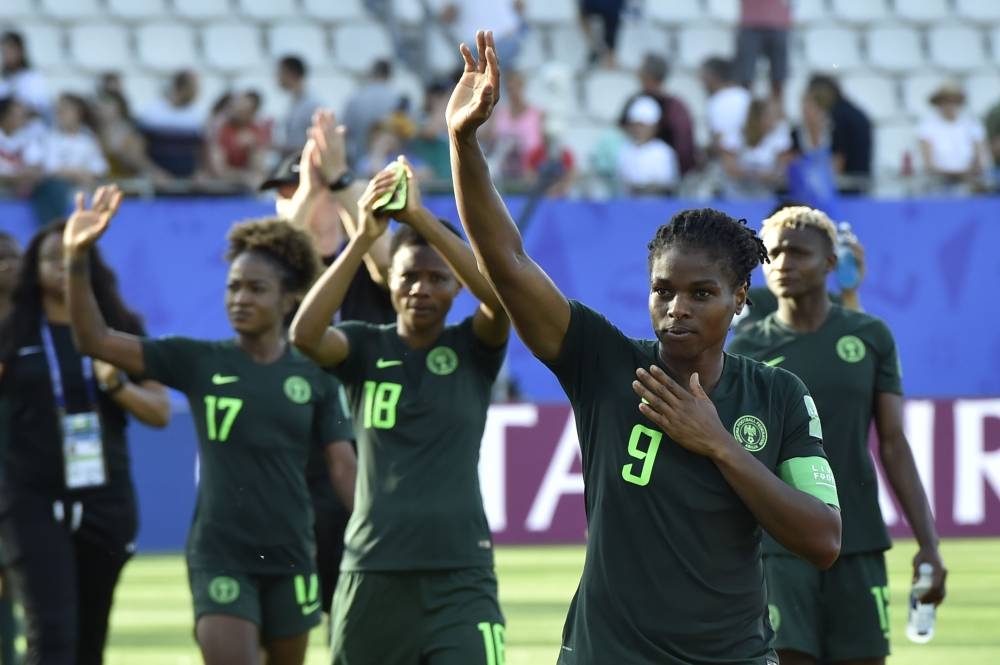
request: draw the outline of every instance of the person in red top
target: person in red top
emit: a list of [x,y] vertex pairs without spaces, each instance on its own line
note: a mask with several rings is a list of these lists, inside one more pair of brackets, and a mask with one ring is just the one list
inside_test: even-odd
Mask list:
[[221,179],[248,187],[255,187],[262,178],[264,171],[264,161],[271,142],[270,123],[260,122],[256,117],[260,107],[261,100],[259,94],[254,91],[247,91],[234,96],[229,103],[226,120],[220,125],[211,147],[211,163],[213,174]]
[[788,43],[792,20],[789,0],[741,0],[741,19],[737,34],[736,55],[735,61],[737,81],[749,89],[752,85],[755,75],[757,62],[763,55],[768,61],[772,98],[780,105],[783,100],[783,85],[788,73]]

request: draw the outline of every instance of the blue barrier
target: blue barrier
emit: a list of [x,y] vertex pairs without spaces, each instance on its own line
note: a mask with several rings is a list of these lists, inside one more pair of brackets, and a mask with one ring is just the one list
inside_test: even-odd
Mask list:
[[[851,222],[867,249],[868,273],[860,294],[867,309],[889,322],[899,344],[908,395],[933,397],[1000,396],[1000,315],[984,294],[1000,275],[1000,198],[897,201],[842,200],[841,213]],[[126,202],[101,246],[121,276],[126,300],[142,313],[152,334],[179,333],[207,339],[230,335],[222,305],[226,267],[222,259],[225,232],[234,220],[270,214],[272,207],[265,201],[237,199],[175,199]],[[603,312],[629,334],[643,336],[650,334],[646,305],[646,244],[658,225],[676,211],[697,204],[674,200],[631,200],[602,202],[546,201],[538,208],[525,240],[528,249],[568,296],[578,298]],[[564,400],[557,382],[516,340],[511,344],[510,369],[527,396],[538,401]],[[0,204],[2,227],[25,239],[35,226],[25,205],[15,203]],[[770,208],[769,202],[728,202],[717,205],[756,224]],[[440,216],[456,219],[454,201],[436,196],[427,203]],[[472,300],[465,295],[456,303],[453,319],[472,312]],[[754,282],[764,283],[758,271]]]

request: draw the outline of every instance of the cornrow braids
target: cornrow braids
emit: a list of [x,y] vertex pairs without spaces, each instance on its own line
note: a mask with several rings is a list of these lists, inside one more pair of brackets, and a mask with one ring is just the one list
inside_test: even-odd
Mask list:
[[282,284],[287,291],[294,293],[304,293],[313,283],[321,271],[321,263],[310,238],[305,232],[294,227],[282,219],[268,218],[270,219],[251,220],[235,224],[228,233],[227,238],[229,244],[225,258],[229,263],[245,252],[254,252],[267,258],[282,270]]
[[767,250],[755,231],[747,226],[746,219],[736,219],[721,211],[709,208],[683,210],[674,215],[668,223],[660,226],[654,237],[648,244],[648,265],[650,270],[656,257],[667,247],[674,246],[705,250],[728,267],[732,274],[734,286],[745,284],[749,289],[752,270],[758,265],[769,261]]

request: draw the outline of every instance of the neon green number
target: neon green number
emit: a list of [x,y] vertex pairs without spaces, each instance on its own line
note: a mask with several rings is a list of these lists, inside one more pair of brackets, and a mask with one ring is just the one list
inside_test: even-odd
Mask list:
[[505,661],[505,627],[501,624],[492,624],[488,622],[481,622],[477,626],[483,636],[484,646],[487,660],[485,665],[504,665]]
[[880,625],[884,635],[888,638],[890,631],[888,612],[889,596],[889,591],[888,586],[873,586],[870,590],[871,594],[874,596],[876,607],[878,613]]
[[364,385],[365,393],[364,428],[392,429],[396,421],[396,410],[402,389],[402,385],[390,382],[379,383],[372,381],[366,381]]
[[[223,442],[227,441],[234,422],[243,405],[243,400],[236,398],[205,395],[207,436],[210,441],[218,441]],[[217,426],[217,414],[223,411],[222,422]]]
[[[642,487],[649,483],[655,458],[663,435],[661,432],[637,424],[632,430],[628,445],[629,455],[643,462],[642,466],[637,476],[633,471],[633,463],[625,464],[622,469],[622,476],[625,481]],[[639,448],[640,441],[644,438],[648,438],[649,442],[645,450]]]

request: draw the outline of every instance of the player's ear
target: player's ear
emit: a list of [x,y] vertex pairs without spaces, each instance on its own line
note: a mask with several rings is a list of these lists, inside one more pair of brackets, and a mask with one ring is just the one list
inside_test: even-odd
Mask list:
[[749,299],[748,296],[748,282],[744,282],[735,289],[734,295],[735,313],[737,315],[741,314]]

